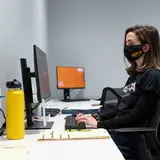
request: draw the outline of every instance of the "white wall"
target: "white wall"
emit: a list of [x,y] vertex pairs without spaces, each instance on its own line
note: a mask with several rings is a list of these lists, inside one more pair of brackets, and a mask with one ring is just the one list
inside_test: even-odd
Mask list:
[[118,87],[123,86],[128,76],[125,71],[125,65],[123,61],[123,42],[125,29],[131,25],[140,24],[144,24],[155,25],[158,29],[160,26],[159,18],[160,12],[160,1],[156,0],[153,1],[149,0],[136,0],[132,1],[126,0],[69,0],[48,0],[48,30],[49,36],[48,41],[49,47],[50,77],[52,84],[52,92],[54,97],[62,97],[62,92],[58,92],[56,88],[56,81],[55,66],[58,65],[84,66],[86,70],[86,88],[84,91],[84,97],[99,97],[103,88],[106,86]]
[[32,0],[34,4],[33,3],[34,9],[33,8],[34,21],[33,25],[34,29],[34,43],[40,47],[41,49],[47,53],[48,53],[48,32],[47,28],[48,30],[47,23],[47,0],[34,0],[34,1]]
[[[7,0],[0,0],[0,86],[2,89],[2,94],[5,95],[6,91],[6,86],[5,88],[6,81],[11,80],[15,78],[21,81],[21,77],[20,60],[21,57],[27,58],[28,65],[33,69],[33,54],[32,48],[33,44],[36,44],[45,51],[47,51],[47,29],[46,24],[47,26],[46,19],[46,1],[44,0]],[[5,110],[5,102],[2,105],[3,110]],[[2,120],[1,112],[0,114],[0,120]]]

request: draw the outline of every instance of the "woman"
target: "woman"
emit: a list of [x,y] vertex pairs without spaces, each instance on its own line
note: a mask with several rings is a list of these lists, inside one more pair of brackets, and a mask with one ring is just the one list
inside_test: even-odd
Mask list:
[[[124,54],[130,65],[126,70],[128,74],[132,76],[136,76],[135,91],[131,93],[128,97],[128,101],[127,103],[120,112],[115,112],[107,114],[102,118],[98,121],[92,116],[87,116],[82,114],[78,114],[76,118],[78,122],[84,122],[92,127],[97,128],[113,129],[127,127],[137,127],[142,125],[151,118],[155,111],[158,99],[159,99],[160,93],[160,44],[159,34],[156,28],[152,26],[137,26],[139,25],[128,28],[125,33],[124,48]],[[136,147],[132,141],[130,137],[122,134],[116,135],[110,134],[124,156],[126,158],[137,159],[136,151]],[[125,110],[129,110],[131,112],[125,112]]]

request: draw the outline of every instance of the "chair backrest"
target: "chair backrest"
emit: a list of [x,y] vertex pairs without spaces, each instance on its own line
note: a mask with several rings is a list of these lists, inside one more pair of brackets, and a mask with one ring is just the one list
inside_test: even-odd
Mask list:
[[122,93],[123,93],[123,88],[117,88],[105,87],[102,92],[101,100],[100,105],[104,105],[106,100],[117,99],[119,101],[120,101]]
[[151,119],[151,121],[150,119],[147,123],[147,127],[151,127],[156,129],[156,137],[158,137],[158,131],[160,123],[160,98],[157,103],[157,107],[156,108],[155,113]]
[[158,152],[159,154],[160,142],[160,134],[159,136],[160,128],[160,98],[157,103],[156,109],[154,114],[150,120],[146,123],[146,127],[150,127],[155,129],[155,133],[154,131],[152,135],[147,135],[149,136],[145,135],[148,137],[144,137],[147,139],[147,144],[148,148],[153,155],[157,154]]

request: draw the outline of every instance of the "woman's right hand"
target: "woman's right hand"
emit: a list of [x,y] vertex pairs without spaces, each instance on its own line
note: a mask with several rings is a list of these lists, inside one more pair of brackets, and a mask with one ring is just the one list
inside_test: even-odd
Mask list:
[[81,116],[85,116],[84,115],[83,113],[78,113],[76,116],[76,121],[78,121]]

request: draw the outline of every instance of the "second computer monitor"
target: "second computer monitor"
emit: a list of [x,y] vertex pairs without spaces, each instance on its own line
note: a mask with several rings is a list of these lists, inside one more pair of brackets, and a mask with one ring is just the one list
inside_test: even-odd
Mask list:
[[37,94],[39,103],[40,102],[42,102],[42,99],[47,100],[51,97],[50,85],[49,80],[49,75],[48,68],[47,57],[46,53],[45,53],[39,48],[35,45],[33,46],[34,54],[34,58],[35,72],[37,88]]
[[57,88],[60,89],[64,89],[64,99],[68,99],[71,97],[68,95],[69,89],[80,89],[85,88],[85,72],[83,67],[74,67],[62,66],[58,66],[56,67],[57,77]]

